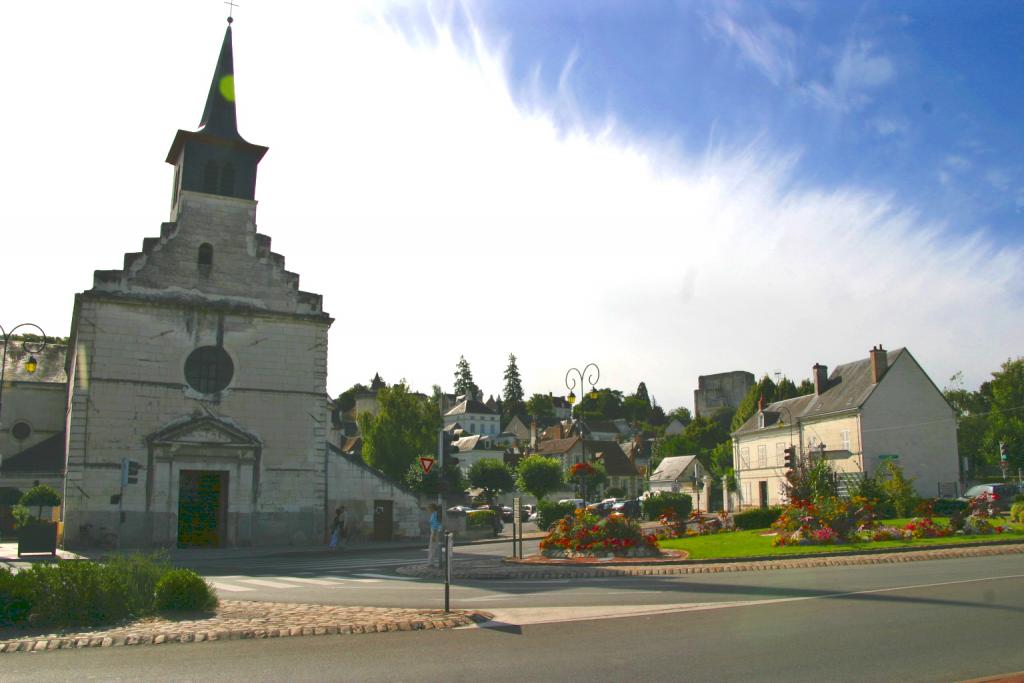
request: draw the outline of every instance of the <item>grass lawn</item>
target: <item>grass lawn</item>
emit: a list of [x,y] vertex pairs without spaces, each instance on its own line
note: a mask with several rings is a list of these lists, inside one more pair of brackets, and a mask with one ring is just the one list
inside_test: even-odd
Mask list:
[[[772,547],[773,536],[764,536],[770,529],[731,532],[660,541],[659,546],[665,549],[686,550],[691,559],[718,559],[760,556],[781,556],[821,553],[852,552],[891,548],[904,548],[979,542],[988,542],[1014,539],[1024,541],[1024,529],[1019,525],[1012,525],[1014,530],[998,534],[978,536],[955,536],[939,538],[917,539],[910,541],[885,541],[847,544]],[[904,526],[910,519],[883,521],[886,526]],[[935,517],[934,521],[945,523],[947,519]],[[996,524],[1009,525],[1004,519]]]

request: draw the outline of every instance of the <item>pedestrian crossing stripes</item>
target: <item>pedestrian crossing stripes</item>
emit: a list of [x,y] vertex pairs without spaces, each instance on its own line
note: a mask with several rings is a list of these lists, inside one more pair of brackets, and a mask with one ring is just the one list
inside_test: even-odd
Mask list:
[[292,576],[259,578],[236,576],[219,576],[210,578],[210,583],[219,591],[230,593],[236,593],[254,591],[262,588],[285,589],[308,588],[312,586],[327,587],[340,587],[367,584],[379,583],[384,580],[410,581],[415,579],[411,577],[390,576],[379,574],[357,574],[350,577],[330,577],[326,576],[314,578]]

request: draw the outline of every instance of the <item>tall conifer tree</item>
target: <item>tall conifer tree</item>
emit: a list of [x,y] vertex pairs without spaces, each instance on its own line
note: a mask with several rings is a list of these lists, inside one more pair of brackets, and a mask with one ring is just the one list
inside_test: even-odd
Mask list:
[[507,367],[504,374],[505,382],[501,405],[502,411],[502,427],[515,415],[522,415],[525,411],[524,394],[515,355],[510,353]]

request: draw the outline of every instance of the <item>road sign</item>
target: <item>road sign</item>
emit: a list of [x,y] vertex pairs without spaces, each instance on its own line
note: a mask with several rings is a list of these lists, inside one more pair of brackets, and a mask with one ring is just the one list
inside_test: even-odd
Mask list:
[[425,475],[429,473],[435,463],[435,459],[431,457],[419,457],[419,463]]
[[878,457],[879,461],[894,461],[899,459],[899,454],[880,454]]

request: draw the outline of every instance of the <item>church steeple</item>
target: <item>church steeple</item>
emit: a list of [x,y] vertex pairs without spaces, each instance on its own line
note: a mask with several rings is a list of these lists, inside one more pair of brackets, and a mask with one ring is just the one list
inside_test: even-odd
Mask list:
[[232,29],[229,21],[223,41],[199,128],[204,132],[231,138],[240,138],[237,127],[235,104],[232,38]]
[[166,160],[175,167],[175,174],[171,212],[175,213],[180,191],[191,191],[250,200],[255,198],[255,187],[258,163],[267,151],[266,147],[251,144],[242,138],[237,129],[231,23],[230,19],[223,41],[198,132],[178,130]]

